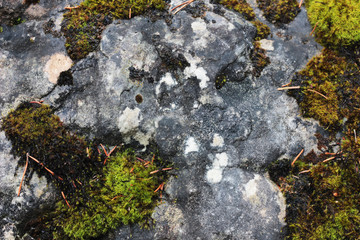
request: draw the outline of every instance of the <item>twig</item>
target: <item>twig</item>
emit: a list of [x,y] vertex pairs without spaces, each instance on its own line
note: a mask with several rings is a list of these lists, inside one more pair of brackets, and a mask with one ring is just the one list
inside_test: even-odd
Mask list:
[[281,86],[282,87],[287,87],[291,84],[291,80],[290,82]]
[[311,89],[307,89],[307,90],[315,93],[325,98],[326,99],[327,99],[329,98],[319,92],[315,90]]
[[311,33],[310,34],[311,37],[314,32],[317,26],[318,22],[317,21]]
[[28,158],[29,154],[27,152],[26,157],[26,163],[22,178],[19,188],[18,192],[18,196],[20,196],[21,186],[22,188],[22,183],[24,179],[28,164]]
[[107,160],[110,156],[112,152],[116,149],[117,145],[109,152],[109,153],[105,159],[103,164],[105,165]]
[[185,3],[185,4],[173,13],[174,15],[183,9],[195,0],[190,0],[186,2]]
[[301,155],[304,151],[304,150],[303,148],[300,152],[295,158],[291,164],[291,166],[293,166],[297,160]]
[[168,168],[163,168],[162,171],[165,171],[173,169],[170,167]]
[[300,0],[299,7],[300,9],[303,2],[303,0]]
[[152,165],[155,158],[155,154],[154,154],[151,161],[151,163]]
[[159,170],[155,170],[149,173],[151,174],[155,174],[155,173],[159,172]]
[[106,156],[108,156],[107,152],[103,145],[101,143],[100,145],[102,148]]
[[293,86],[291,87],[283,87],[276,89],[279,90],[288,90],[295,89],[299,89],[302,87],[298,86]]
[[355,144],[357,141],[356,130],[355,129],[353,130],[354,132]]
[[29,103],[35,103],[41,105],[43,105],[41,104],[45,101],[41,100],[39,101],[32,101]]
[[71,208],[70,204],[68,202],[66,199],[66,198],[63,192],[61,192],[62,195],[65,201],[69,208]]
[[327,162],[336,158],[337,157],[331,157],[329,158],[328,158],[322,161],[323,163]]
[[118,195],[120,196],[117,196],[111,199],[111,200],[115,200],[116,198],[123,197],[123,195]]
[[72,9],[76,9],[80,7],[81,6],[77,6],[73,7],[66,7],[63,9],[69,10],[71,13]]
[[156,192],[162,188],[163,188],[164,183],[160,184],[156,190],[153,192]]
[[[48,172],[54,176],[56,176],[53,171],[52,171],[46,167],[45,166],[45,165],[35,158],[28,154],[28,156],[43,167],[44,167],[44,169],[48,171]],[[57,176],[60,180],[63,180],[61,177]]]
[[129,10],[129,19],[131,19],[131,7]]
[[138,160],[143,162],[147,162],[146,161],[138,157],[136,157],[137,159]]
[[300,174],[310,172],[312,170],[308,169],[310,170],[305,170],[298,173]]
[[172,8],[170,11],[171,12],[177,8],[182,6],[188,2],[189,1],[186,1]]

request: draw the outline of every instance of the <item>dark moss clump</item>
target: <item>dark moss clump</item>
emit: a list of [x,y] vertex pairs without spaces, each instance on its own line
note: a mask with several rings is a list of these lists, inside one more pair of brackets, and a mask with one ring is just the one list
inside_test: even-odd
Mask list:
[[330,155],[322,154],[316,157],[317,163],[313,162],[314,156],[313,152],[310,157],[306,156],[302,159],[297,161],[292,168],[289,175],[284,175],[275,180],[285,195],[287,203],[287,209],[286,218],[287,226],[285,230],[287,235],[285,239],[359,239],[360,235],[360,206],[358,203],[360,195],[360,176],[354,162],[347,158],[342,158],[340,154],[332,156],[336,157],[328,161]]
[[254,47],[253,51],[251,55],[251,59],[253,66],[253,75],[257,77],[259,77],[260,76],[263,69],[270,63],[270,59],[265,55],[266,51],[260,47],[260,43],[256,41],[254,43]]
[[360,0],[355,0],[351,1],[345,0],[307,0],[306,4],[308,11],[308,16],[310,21],[313,26],[317,25],[315,32],[317,41],[325,46],[337,49],[341,46],[358,45],[360,42]]
[[300,10],[298,6],[298,4],[296,0],[257,0],[259,7],[264,13],[264,15],[268,21],[277,24],[281,24],[281,23],[285,24],[290,22],[296,17]]
[[265,24],[259,21],[260,20],[256,20],[251,22],[256,27],[257,31],[256,35],[254,40],[257,41],[262,40],[260,39],[265,39],[271,32],[269,27]]
[[324,50],[321,55],[315,57],[308,63],[306,68],[295,75],[292,85],[301,85],[301,91],[291,90],[290,94],[296,97],[301,107],[303,115],[307,117],[312,117],[320,121],[321,124],[332,130],[338,130],[344,123],[344,118],[351,122],[359,123],[360,99],[360,69],[356,64],[344,57],[340,57],[335,53],[329,50]]
[[[10,112],[2,121],[1,130],[5,131],[7,138],[11,141],[13,146],[12,150],[14,155],[20,157],[19,164],[21,165],[25,164],[27,153],[38,160],[43,166],[29,159],[29,166],[40,175],[44,175],[66,194],[72,194],[77,186],[79,186],[79,182],[86,182],[94,173],[98,171],[97,150],[90,159],[87,153],[86,149],[88,145],[86,141],[76,135],[69,132],[64,126],[59,117],[54,115],[52,110],[49,106],[36,103],[23,103],[17,109]],[[53,176],[45,167],[54,173]]]
[[70,57],[74,60],[78,60],[85,57],[89,53],[93,51],[97,48],[101,38],[101,34],[106,25],[110,24],[113,19],[127,19],[142,14],[149,9],[165,9],[165,2],[162,0],[149,1],[151,0],[121,1],[117,0],[113,1],[95,0],[85,0],[85,1],[68,13],[64,14],[64,20],[62,30],[66,38],[66,48]]

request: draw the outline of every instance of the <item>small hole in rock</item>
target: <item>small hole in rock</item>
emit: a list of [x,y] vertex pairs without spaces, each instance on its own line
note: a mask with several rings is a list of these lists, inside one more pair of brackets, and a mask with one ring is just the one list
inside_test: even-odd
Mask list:
[[139,94],[135,96],[135,98],[136,102],[140,104],[141,103],[143,102],[143,98],[141,94]]

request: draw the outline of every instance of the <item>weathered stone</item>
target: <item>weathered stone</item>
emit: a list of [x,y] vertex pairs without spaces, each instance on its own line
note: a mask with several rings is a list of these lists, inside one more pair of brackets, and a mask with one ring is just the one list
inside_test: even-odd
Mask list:
[[[103,33],[99,51],[92,53],[86,58],[74,64],[68,72],[72,78],[69,84],[55,84],[57,77],[69,67],[57,71],[51,81],[45,64],[57,53],[65,57],[64,39],[43,32],[42,27],[50,15],[54,20],[54,30],[59,26],[59,16],[54,11],[41,17],[42,21],[30,21],[7,29],[0,35],[1,57],[0,64],[3,89],[0,94],[1,111],[3,115],[22,100],[42,98],[56,108],[56,113],[71,128],[93,137],[101,138],[103,143],[114,145],[123,141],[143,151],[151,145],[156,145],[163,157],[175,163],[177,178],[172,178],[165,187],[164,203],[156,208],[153,217],[156,221],[154,229],[148,230],[125,226],[109,234],[103,239],[131,239],[130,234],[136,239],[278,239],[284,222],[285,203],[277,187],[272,184],[264,172],[267,165],[278,158],[295,156],[303,147],[307,153],[316,146],[315,133],[318,127],[315,122],[300,118],[296,101],[275,89],[289,81],[293,73],[301,68],[318,51],[318,47],[308,35],[311,29],[303,10],[286,29],[279,29],[271,25],[273,36],[267,53],[272,63],[265,68],[259,78],[252,77],[251,51],[256,28],[235,13],[205,1],[201,7],[177,13],[170,22],[160,19],[153,22],[146,17],[136,17],[130,20],[122,20],[110,24]],[[6,229],[3,234],[13,231],[11,227],[18,223],[19,209],[14,207],[19,200],[23,207],[29,199],[15,198],[20,177],[15,181],[10,174],[21,171],[15,169],[16,161],[10,154],[10,146],[2,133],[0,157],[2,166],[1,193],[7,198],[0,206],[1,216]],[[48,192],[42,187],[43,181],[34,179],[24,189],[32,189],[31,198],[36,204],[40,204],[45,198],[41,191]],[[215,77],[226,68],[233,76],[220,90],[215,88]],[[34,206],[29,203],[27,208],[21,208],[25,213]],[[193,18],[205,12],[204,4],[208,9],[202,18]],[[8,211],[9,206],[16,210]],[[9,183],[9,188],[2,187]]]

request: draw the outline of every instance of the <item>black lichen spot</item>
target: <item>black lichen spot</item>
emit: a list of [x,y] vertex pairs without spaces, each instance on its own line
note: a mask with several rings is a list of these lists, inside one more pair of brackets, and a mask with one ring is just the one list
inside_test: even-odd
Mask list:
[[32,4],[36,4],[40,2],[40,0],[25,0],[24,3],[29,5]]
[[72,70],[69,70],[61,72],[59,77],[57,83],[59,86],[69,85],[73,85],[73,77],[71,71]]
[[137,94],[135,97],[136,102],[140,104],[143,102],[143,98],[141,94]]

